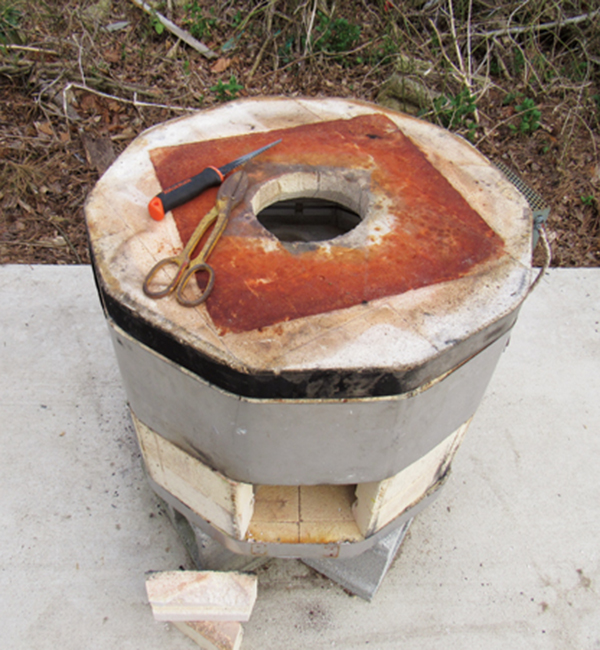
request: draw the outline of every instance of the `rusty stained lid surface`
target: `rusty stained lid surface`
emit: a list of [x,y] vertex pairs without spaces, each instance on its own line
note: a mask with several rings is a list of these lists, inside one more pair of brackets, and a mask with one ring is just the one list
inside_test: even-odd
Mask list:
[[[215,360],[245,372],[384,366],[394,368],[423,364],[513,312],[526,295],[531,269],[531,216],[526,202],[495,167],[463,140],[430,124],[368,103],[343,100],[268,99],[239,101],[154,127],[137,138],[100,180],[86,204],[86,217],[97,275],[107,295],[147,322]],[[216,187],[156,222],[148,217],[147,202],[162,189],[211,165],[219,166],[280,137],[283,142],[245,165],[251,184],[244,203],[233,212],[226,231],[209,259],[217,274],[214,289],[206,304],[194,309],[182,307],[173,299],[151,300],[142,293],[143,278],[157,260],[180,251],[200,218],[215,204]],[[350,232],[332,240],[294,246],[285,245],[259,223],[255,215],[266,206],[285,198],[315,196],[344,204],[360,214],[362,221]]]
[[[346,308],[435,283],[458,279],[482,263],[505,255],[503,241],[393,121],[384,115],[376,114],[256,133],[149,151],[162,187],[166,188],[210,165],[218,166],[281,137],[282,142],[245,167],[254,189],[281,175],[298,173],[297,192],[312,196],[320,191],[308,181],[302,184],[302,176],[321,169],[333,178],[363,171],[368,175],[364,204],[372,203],[361,217],[374,220],[372,235],[361,238],[340,236],[326,243],[289,249],[254,218],[250,200],[233,212],[229,224],[210,260],[218,279],[206,307],[219,332],[244,332],[299,318]],[[183,243],[188,241],[201,215],[211,209],[216,193],[216,187],[173,212]],[[286,197],[271,193],[271,202]]]

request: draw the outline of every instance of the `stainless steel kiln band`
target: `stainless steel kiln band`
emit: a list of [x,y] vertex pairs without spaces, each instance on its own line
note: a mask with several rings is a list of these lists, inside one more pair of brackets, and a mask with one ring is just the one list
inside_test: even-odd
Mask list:
[[141,422],[160,435],[231,479],[254,484],[279,485],[351,484],[383,480],[400,472],[430,451],[474,414],[509,336],[508,332],[452,371],[416,390],[393,396],[352,399],[290,400],[245,398],[225,391],[209,383],[134,339],[109,319],[114,347],[130,405]]

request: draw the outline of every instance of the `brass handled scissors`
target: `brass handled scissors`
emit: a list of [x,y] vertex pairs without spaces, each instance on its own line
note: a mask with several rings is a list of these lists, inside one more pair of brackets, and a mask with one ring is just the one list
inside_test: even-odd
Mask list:
[[[146,276],[143,285],[144,294],[155,299],[163,298],[174,291],[177,300],[182,306],[193,307],[204,302],[209,296],[213,288],[215,277],[214,269],[208,264],[207,260],[218,241],[227,224],[231,210],[240,203],[246,192],[248,185],[248,178],[246,172],[240,171],[227,178],[220,188],[214,208],[202,218],[183,250],[177,255],[165,258],[156,263]],[[190,300],[184,296],[184,291],[189,281],[197,272],[204,272],[208,274],[208,278],[206,286],[199,297]],[[170,266],[176,266],[175,275],[168,285],[160,289],[152,287],[158,273]],[[214,224],[213,228],[204,245],[198,255],[192,259],[192,254],[206,232]]]

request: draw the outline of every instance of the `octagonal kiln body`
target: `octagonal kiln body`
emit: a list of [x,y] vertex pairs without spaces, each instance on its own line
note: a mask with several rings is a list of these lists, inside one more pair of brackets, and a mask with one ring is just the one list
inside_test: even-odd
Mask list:
[[[462,139],[422,121],[365,103],[336,100],[263,99],[236,102],[154,127],[137,138],[101,179],[85,206],[97,282],[112,334],[131,409],[140,423],[182,452],[230,480],[257,485],[304,486],[380,482],[405,471],[448,440],[474,415],[529,286],[532,224],[527,203],[499,171]],[[232,213],[228,227],[209,260],[216,273],[215,289],[206,303],[190,310],[170,298],[154,301],[142,293],[143,278],[158,259],[178,252],[203,214],[215,203],[216,188],[208,191],[157,223],[148,218],[147,202],[162,189],[211,165],[219,166],[280,137],[283,141],[245,166],[251,184],[244,200]],[[273,203],[293,199],[331,200],[358,214],[361,223],[345,234],[323,241],[284,242],[262,226],[256,215]],[[435,457],[438,469],[447,466],[447,453]]]

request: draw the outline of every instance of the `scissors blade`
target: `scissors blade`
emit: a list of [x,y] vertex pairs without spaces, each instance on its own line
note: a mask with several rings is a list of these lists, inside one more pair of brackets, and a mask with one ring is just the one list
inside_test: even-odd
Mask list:
[[226,175],[238,166],[242,165],[265,151],[278,144],[283,140],[279,139],[271,143],[245,155],[219,168],[220,173],[224,176]]
[[226,179],[219,189],[217,196],[217,202],[224,201],[231,201],[231,204],[224,209],[229,210],[241,202],[248,188],[249,182],[247,174],[243,171],[238,171]]

